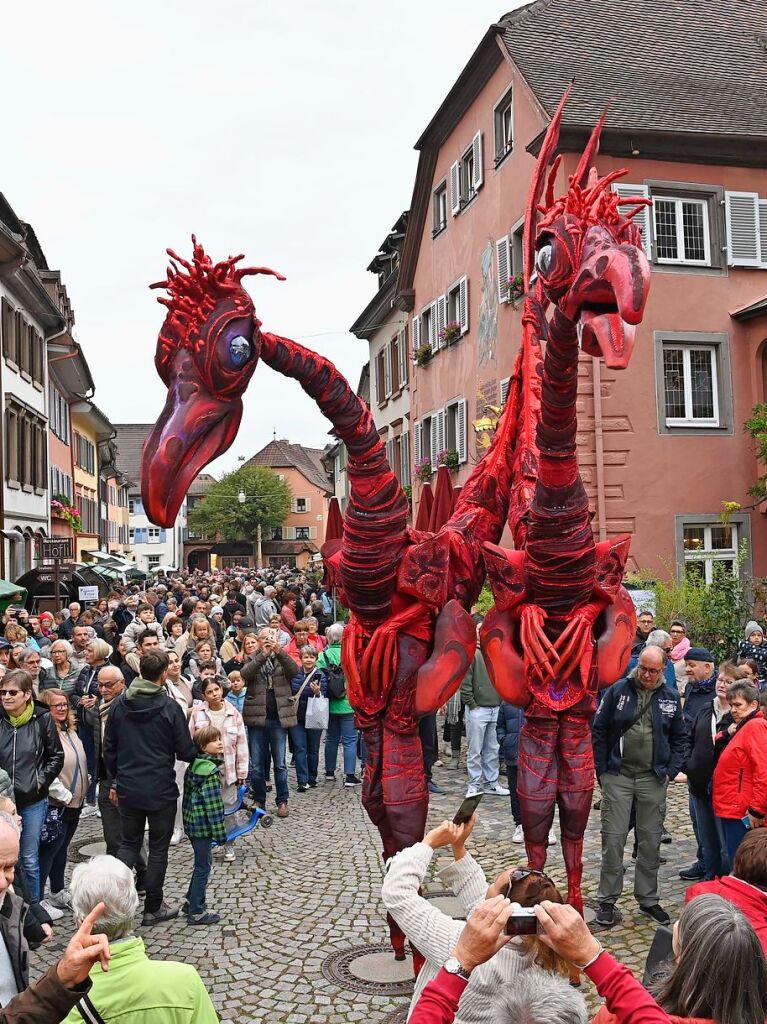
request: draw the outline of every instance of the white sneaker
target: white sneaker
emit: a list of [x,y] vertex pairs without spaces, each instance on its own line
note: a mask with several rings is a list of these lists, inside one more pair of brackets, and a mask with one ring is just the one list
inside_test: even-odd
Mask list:
[[181,828],[174,828],[172,836],[170,841],[170,845],[177,845],[181,842],[183,831]]
[[442,767],[444,766],[444,762],[440,759],[439,759],[434,762],[433,767]]
[[71,898],[71,894],[67,888],[65,888],[54,894],[50,894],[46,902],[55,908],[62,910],[66,910],[71,911],[72,907]]
[[81,814],[81,818],[85,819],[91,817],[95,816],[99,814],[97,805],[95,804],[85,803],[82,809]]
[[479,795],[481,791],[478,787],[469,785],[466,792],[465,797],[467,798]]
[[484,791],[487,794],[502,796],[509,796],[509,789],[503,787],[498,781],[491,786],[486,784]]
[[48,900],[44,900],[39,904],[46,912],[53,922],[54,921],[61,919],[64,915],[63,911],[52,905]]
[[236,858],[234,847],[230,844],[227,844],[224,849],[223,859],[228,862],[234,862]]
[[548,837],[548,845],[556,845],[557,841],[557,838],[553,829],[550,829]]
[[512,839],[512,843],[517,844],[524,844],[524,833],[522,825],[518,824],[515,829]]

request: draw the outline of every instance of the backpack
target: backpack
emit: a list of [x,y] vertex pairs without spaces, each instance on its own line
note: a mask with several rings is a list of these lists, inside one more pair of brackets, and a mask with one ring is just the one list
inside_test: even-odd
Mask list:
[[323,667],[328,679],[328,695],[330,699],[337,700],[341,700],[346,698],[346,680],[343,670],[340,665],[329,664]]

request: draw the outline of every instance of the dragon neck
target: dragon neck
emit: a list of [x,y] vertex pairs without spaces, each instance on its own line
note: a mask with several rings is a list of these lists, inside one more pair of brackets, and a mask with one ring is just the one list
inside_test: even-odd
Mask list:
[[364,627],[372,629],[387,619],[391,612],[391,599],[395,586],[397,569],[406,544],[406,528],[409,509],[408,501],[388,463],[384,447],[368,407],[354,392],[347,381],[326,358],[289,339],[264,332],[261,336],[260,359],[278,372],[297,381],[332,424],[336,435],[346,445],[348,456],[347,471],[350,488],[349,501],[344,514],[344,531],[339,577],[342,588],[352,609]]
[[536,429],[536,441],[540,458],[538,483],[547,489],[558,489],[571,486],[579,475],[576,452],[578,365],[579,350],[575,325],[556,308],[548,329],[548,335],[543,365],[540,418]]

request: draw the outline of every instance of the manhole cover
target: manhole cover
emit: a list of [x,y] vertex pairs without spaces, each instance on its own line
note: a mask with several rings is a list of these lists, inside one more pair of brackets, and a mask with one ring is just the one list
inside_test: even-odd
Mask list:
[[394,1011],[383,1019],[382,1024],[405,1024],[409,1007],[404,1007]]
[[396,961],[390,944],[358,946],[357,947],[333,954],[324,961],[321,968],[324,977],[338,986],[358,993],[384,995],[411,995],[413,987],[413,974],[412,961],[409,955],[406,961]]
[[68,851],[68,860],[76,862],[86,862],[95,856],[106,853],[106,845],[104,841],[95,840],[91,838],[83,841],[78,844],[73,844]]
[[423,894],[425,898],[438,907],[443,913],[456,920],[465,920],[466,915],[462,905],[456,896],[449,890],[444,891],[426,892]]

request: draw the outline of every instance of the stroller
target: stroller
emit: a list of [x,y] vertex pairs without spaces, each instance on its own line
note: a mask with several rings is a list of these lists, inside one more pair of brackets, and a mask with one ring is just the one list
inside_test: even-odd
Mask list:
[[214,841],[214,846],[223,845],[251,832],[260,823],[262,828],[270,828],[273,823],[273,817],[260,807],[249,807],[245,801],[247,786],[243,785],[237,790],[235,803],[230,807],[226,807],[224,820],[226,832],[226,840],[220,842]]

